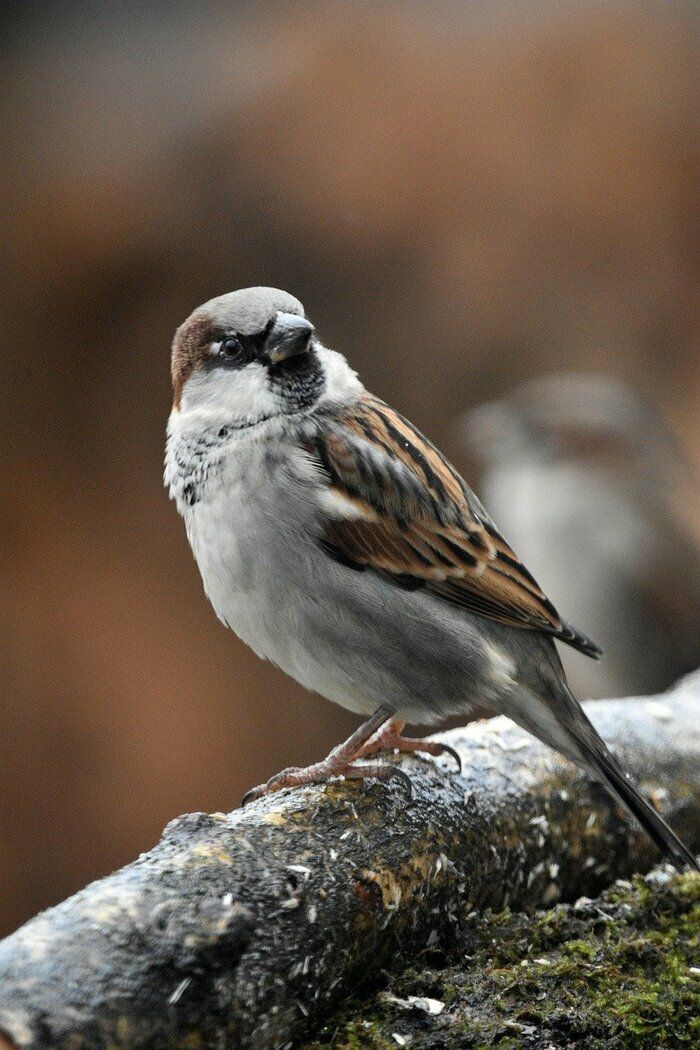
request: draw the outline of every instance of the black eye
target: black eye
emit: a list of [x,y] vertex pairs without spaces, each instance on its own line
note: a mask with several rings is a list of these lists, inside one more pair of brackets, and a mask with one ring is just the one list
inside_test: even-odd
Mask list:
[[219,353],[223,356],[229,359],[238,359],[242,354],[243,348],[239,339],[235,337],[226,337],[221,343]]

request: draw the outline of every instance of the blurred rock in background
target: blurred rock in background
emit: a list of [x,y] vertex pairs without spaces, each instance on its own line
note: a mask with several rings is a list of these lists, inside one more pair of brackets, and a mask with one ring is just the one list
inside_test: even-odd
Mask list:
[[482,464],[478,489],[495,520],[547,593],[556,593],[559,607],[603,647],[604,657],[599,668],[561,648],[572,688],[581,695],[616,696],[650,694],[664,689],[700,664],[700,536],[694,535],[689,513],[697,512],[700,494],[685,458],[654,406],[622,381],[595,374],[557,374],[524,384],[504,398],[475,407],[464,417],[461,428],[468,453]]
[[[636,384],[659,404],[690,460],[700,460],[699,376],[694,341],[692,7],[685,2],[537,4],[293,3],[26,3],[2,12],[3,239],[0,272],[4,451],[2,683],[0,702],[0,840],[0,933],[147,847],[174,813],[232,808],[244,790],[283,766],[317,759],[355,724],[348,714],[303,690],[249,652],[219,624],[206,602],[182,527],[161,485],[164,424],[169,410],[168,346],[175,327],[199,301],[248,283],[280,285],[302,298],[323,339],[352,358],[369,387],[402,409],[473,476],[453,429],[461,412],[552,370],[601,371]],[[551,580],[551,597],[566,610],[566,580]]]

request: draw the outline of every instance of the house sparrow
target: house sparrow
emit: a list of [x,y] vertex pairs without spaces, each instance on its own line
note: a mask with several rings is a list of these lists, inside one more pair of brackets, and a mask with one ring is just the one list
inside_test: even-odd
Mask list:
[[587,662],[572,650],[562,654],[568,680],[575,692],[601,696],[631,695],[661,691],[700,664],[700,549],[686,514],[698,506],[697,488],[691,470],[656,408],[622,380],[599,374],[552,374],[521,385],[506,397],[471,408],[460,423],[460,434],[469,457],[481,467],[481,492],[493,514],[545,589],[556,586],[559,600],[573,618],[585,624],[607,653],[600,675],[590,676]]
[[299,301],[281,290],[258,287],[222,295],[197,308],[175,333],[172,351],[173,407],[168,426],[165,482],[182,515],[207,594],[219,618],[261,657],[271,660],[306,687],[367,718],[351,737],[314,766],[285,770],[245,796],[248,800],[285,787],[343,777],[385,776],[394,767],[358,761],[390,749],[442,754],[445,745],[401,736],[406,721],[427,725],[483,704],[502,713],[599,779],[678,866],[696,863],[689,851],[624,774],[567,686],[554,638],[596,658],[600,649],[580,631],[563,620],[503,538],[477,498],[444,457],[407,419],[366,390],[343,356],[322,346]]

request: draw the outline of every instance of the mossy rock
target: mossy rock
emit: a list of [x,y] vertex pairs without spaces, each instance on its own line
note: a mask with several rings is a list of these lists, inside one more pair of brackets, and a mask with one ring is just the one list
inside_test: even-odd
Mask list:
[[619,882],[595,900],[585,899],[531,915],[510,912],[471,914],[459,921],[453,946],[440,956],[431,948],[400,976],[389,977],[385,988],[352,1000],[303,1050],[395,1050],[400,1045],[416,1050],[450,1050],[460,1048],[547,1048],[584,1047],[588,1050],[700,1046],[700,875],[678,875],[665,868],[632,882]]

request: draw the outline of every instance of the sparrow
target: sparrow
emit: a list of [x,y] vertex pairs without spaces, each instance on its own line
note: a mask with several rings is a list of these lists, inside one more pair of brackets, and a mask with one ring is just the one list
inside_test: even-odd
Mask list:
[[697,484],[690,467],[656,406],[622,380],[601,374],[558,374],[543,376],[519,386],[503,398],[473,407],[460,421],[459,434],[468,457],[480,468],[480,491],[493,514],[545,589],[557,586],[557,596],[574,620],[583,622],[607,652],[601,673],[591,677],[586,660],[570,649],[561,655],[573,691],[597,696],[636,695],[660,692],[700,664],[700,548],[687,513],[698,507]]
[[563,619],[502,536],[479,500],[438,449],[399,413],[366,389],[343,356],[323,346],[298,299],[275,288],[253,287],[216,297],[197,308],[175,332],[171,361],[174,400],[167,431],[165,483],[182,516],[207,595],[218,617],[262,658],[272,661],[305,687],[366,718],[360,728],[322,760],[306,768],[288,768],[248,793],[244,802],[281,789],[336,778],[386,777],[394,766],[360,760],[393,750],[439,754],[449,750],[444,744],[402,736],[406,722],[429,725],[483,706],[499,711],[599,780],[678,867],[697,864],[689,851],[623,772],[567,685],[554,640],[597,658],[601,650],[582,632]]

